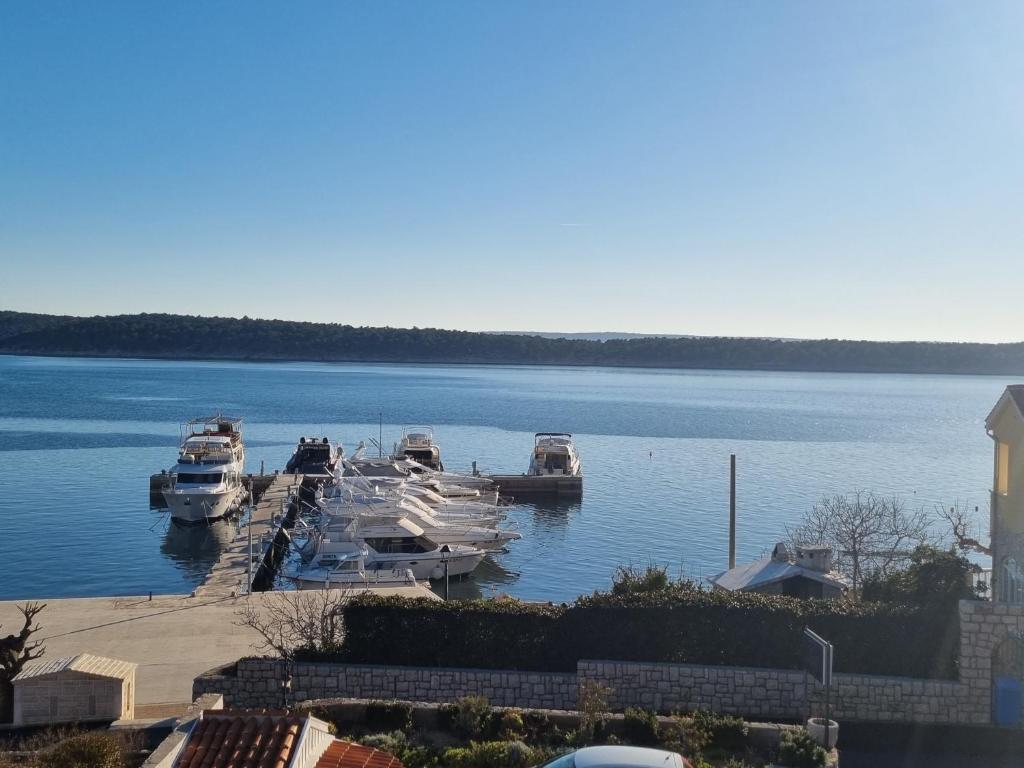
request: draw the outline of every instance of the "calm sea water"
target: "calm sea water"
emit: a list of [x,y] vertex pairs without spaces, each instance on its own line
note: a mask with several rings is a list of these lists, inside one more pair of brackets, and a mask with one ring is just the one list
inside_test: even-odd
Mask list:
[[865,489],[902,495],[911,506],[929,508],[958,499],[986,510],[992,451],[982,421],[1008,381],[995,377],[685,371],[577,368],[332,364],[267,364],[0,357],[0,599],[16,598],[186,592],[200,582],[218,554],[218,532],[170,528],[163,513],[148,508],[148,476],[174,463],[180,421],[217,409],[246,418],[249,471],[283,467],[299,434],[325,433],[351,447],[378,432],[378,414],[383,414],[386,446],[406,423],[432,423],[448,469],[468,469],[475,459],[483,471],[524,472],[535,431],[573,431],[586,469],[582,503],[519,505],[510,514],[525,538],[485,562],[471,582],[459,585],[460,594],[507,593],[525,598],[560,600],[607,586],[617,564],[665,564],[674,572],[700,578],[723,569],[727,556],[728,454],[738,456],[738,555],[741,560],[759,557],[822,495]]

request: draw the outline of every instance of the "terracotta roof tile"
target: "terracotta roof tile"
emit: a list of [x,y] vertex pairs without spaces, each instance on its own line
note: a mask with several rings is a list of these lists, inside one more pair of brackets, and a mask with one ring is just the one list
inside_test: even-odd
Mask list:
[[323,754],[317,764],[315,768],[403,768],[402,763],[394,756],[387,752],[372,748],[344,741],[335,740]]
[[298,740],[305,718],[277,711],[253,712],[223,710],[219,711],[205,711],[193,730],[176,764],[176,768],[286,768]]

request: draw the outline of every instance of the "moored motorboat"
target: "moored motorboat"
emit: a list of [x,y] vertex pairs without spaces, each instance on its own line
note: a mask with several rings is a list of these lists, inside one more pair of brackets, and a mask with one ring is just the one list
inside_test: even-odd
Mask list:
[[237,511],[245,494],[245,488],[242,480],[245,456],[241,430],[242,419],[218,415],[190,420],[183,425],[183,437],[177,463],[169,472],[171,482],[162,492],[172,520],[185,524],[207,523]]
[[308,437],[302,436],[298,443],[284,470],[286,474],[299,474],[307,476],[333,476],[342,455],[341,448],[326,437]]
[[433,428],[429,426],[422,426],[410,427],[403,427],[402,437],[394,447],[393,454],[394,459],[409,459],[436,471],[445,471],[441,459],[439,446],[434,442],[433,433]]
[[582,476],[582,466],[571,433],[540,432],[535,434],[535,443],[530,462],[528,474],[538,476]]
[[363,560],[365,570],[410,570],[416,580],[444,578],[446,574],[452,577],[470,574],[487,555],[483,549],[461,545],[441,545],[426,535],[423,529],[406,519],[369,526],[364,529],[356,516],[329,526],[310,528],[306,542],[300,549],[302,564],[287,569],[288,578],[322,585],[325,574],[324,557],[341,552],[351,553],[353,543],[364,549]]

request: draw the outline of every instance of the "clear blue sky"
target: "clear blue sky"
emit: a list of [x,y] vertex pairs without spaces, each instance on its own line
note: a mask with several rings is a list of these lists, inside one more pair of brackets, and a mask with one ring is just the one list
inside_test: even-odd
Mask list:
[[157,311],[475,329],[586,330],[893,339],[1007,340],[1024,338],[1024,303],[1018,283],[1024,236],[1024,2],[533,2],[65,3],[0,1],[0,308],[82,314]]

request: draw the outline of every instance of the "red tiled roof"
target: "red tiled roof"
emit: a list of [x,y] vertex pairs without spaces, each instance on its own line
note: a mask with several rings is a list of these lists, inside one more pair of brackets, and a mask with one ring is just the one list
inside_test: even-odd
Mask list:
[[193,730],[176,764],[176,768],[286,768],[304,723],[304,718],[281,712],[236,712],[224,711],[205,711]]
[[324,753],[316,765],[316,768],[403,768],[402,763],[394,756],[387,752],[372,748],[348,742],[335,740]]

